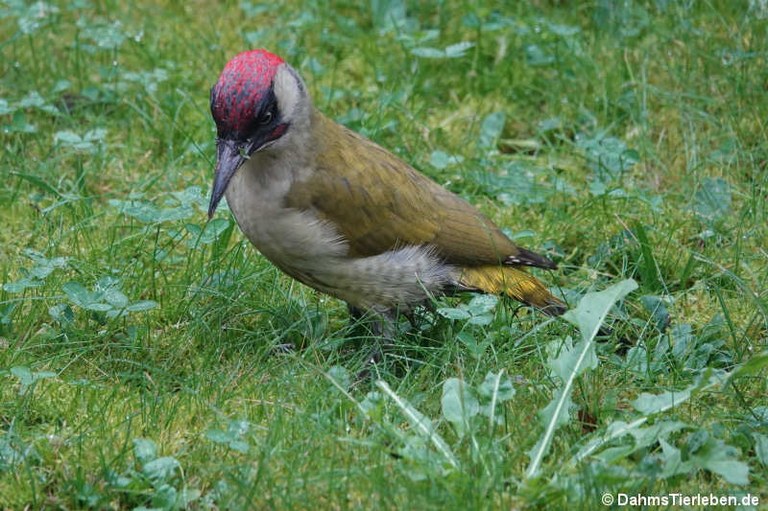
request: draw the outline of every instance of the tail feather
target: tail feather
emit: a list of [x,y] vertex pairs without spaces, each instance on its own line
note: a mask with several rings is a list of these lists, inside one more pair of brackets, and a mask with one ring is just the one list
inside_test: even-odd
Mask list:
[[481,266],[464,268],[460,278],[460,283],[462,287],[491,294],[504,294],[514,299],[532,306],[551,316],[559,316],[568,309],[564,303],[549,292],[543,284],[535,277],[519,268],[507,266]]

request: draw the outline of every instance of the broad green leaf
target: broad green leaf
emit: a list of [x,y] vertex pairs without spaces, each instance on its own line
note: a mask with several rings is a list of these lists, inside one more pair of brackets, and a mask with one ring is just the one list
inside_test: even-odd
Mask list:
[[160,208],[149,202],[136,199],[127,200],[109,199],[109,204],[125,215],[135,218],[144,223],[151,223],[174,222],[188,218],[195,214],[195,210],[189,205],[184,204],[174,207]]
[[59,110],[53,105],[45,101],[45,99],[36,91],[32,91],[19,101],[19,107],[26,109],[34,108],[45,112],[52,115],[56,115],[60,114]]
[[118,309],[122,309],[128,306],[130,302],[126,295],[118,289],[113,287],[111,287],[103,291],[101,299],[105,301],[114,308]]
[[337,386],[343,388],[341,389],[347,390],[351,387],[352,381],[351,377],[347,369],[342,366],[336,365],[328,369],[327,377],[331,379],[335,382]]
[[15,467],[27,461],[28,463],[33,460],[36,462],[40,462],[40,457],[34,445],[26,443],[15,434],[14,428],[8,428],[0,438],[0,474],[4,474]]
[[207,439],[220,444],[228,444],[232,439],[231,434],[225,431],[219,430],[208,430],[204,435]]
[[102,128],[95,128],[97,129],[90,130],[85,133],[82,139],[89,142],[103,142],[106,137],[106,133],[107,133],[106,129]]
[[416,47],[411,50],[412,54],[418,57],[434,59],[448,59],[459,58],[465,56],[467,50],[473,47],[475,43],[467,42],[461,42],[449,46],[442,50],[430,47]]
[[530,478],[538,475],[540,466],[551,444],[556,429],[568,422],[570,415],[570,409],[573,405],[570,394],[570,390],[564,387],[556,390],[553,398],[547,406],[539,412],[539,417],[545,426],[545,430],[535,445],[527,453],[531,461],[525,473],[525,478]]
[[94,293],[86,289],[83,285],[78,282],[66,282],[61,288],[67,296],[74,304],[87,310],[98,312],[106,312],[112,310],[113,307],[107,303],[103,303],[100,298],[100,293]]
[[156,481],[166,481],[170,479],[174,476],[176,471],[180,466],[180,463],[173,457],[167,456],[154,459],[144,464],[141,471],[149,478]]
[[500,402],[506,401],[512,399],[515,395],[515,391],[511,379],[502,370],[497,373],[488,372],[483,382],[478,388],[478,393],[481,397],[495,401]]
[[250,445],[246,441],[238,439],[239,440],[231,440],[227,445],[233,450],[242,453],[247,453],[250,449]]
[[200,187],[196,186],[191,186],[183,190],[171,192],[171,196],[181,205],[188,206],[196,206],[205,211],[207,210],[208,200],[207,194],[202,191]]
[[661,297],[653,295],[645,295],[640,297],[640,301],[647,311],[651,313],[651,317],[655,323],[656,329],[660,332],[664,332],[667,328],[670,322],[670,316],[666,305]]
[[150,71],[130,72],[123,72],[122,77],[126,82],[133,82],[142,86],[149,94],[154,95],[157,91],[159,84],[166,81],[168,74],[163,68],[157,68]]
[[749,468],[748,464],[738,459],[739,453],[737,449],[718,439],[711,439],[706,446],[699,451],[690,459],[697,465],[719,475],[729,483],[743,486],[749,484]]
[[730,376],[729,381],[733,380],[735,378],[747,376],[753,376],[759,374],[768,367],[768,350],[756,354],[733,370]]
[[49,316],[56,321],[60,323],[65,324],[71,323],[74,319],[74,312],[68,304],[61,303],[51,306],[49,309]]
[[706,178],[702,183],[694,198],[694,211],[705,220],[716,220],[724,216],[730,212],[732,199],[730,186],[728,182],[723,179],[719,178]]
[[446,58],[445,51],[429,47],[418,47],[412,49],[411,52],[414,55],[418,57],[436,59],[441,59]]
[[479,413],[480,407],[479,403],[472,390],[464,381],[457,378],[448,378],[443,385],[442,399],[441,400],[443,417],[447,420],[452,423],[458,435],[463,436],[469,428],[469,421]]
[[[188,244],[193,247],[195,244],[196,239],[200,236],[203,231],[202,227],[196,224],[185,224],[184,227],[187,232],[192,236],[193,240]],[[179,233],[177,236],[173,236],[175,240],[183,238],[183,233]]]
[[8,282],[3,285],[3,290],[9,293],[15,294],[20,293],[24,291],[29,288],[43,287],[44,282],[40,280],[32,278],[25,277],[15,282]]
[[137,460],[142,463],[146,463],[156,458],[157,456],[157,447],[154,441],[144,438],[135,438],[133,441],[134,454]]
[[555,62],[555,57],[549,52],[545,50],[538,44],[529,44],[524,47],[524,55],[527,63],[531,66],[544,66],[549,65]]
[[84,307],[96,300],[95,299],[94,295],[78,282],[71,281],[63,284],[62,289],[72,302],[79,306]]
[[607,137],[603,134],[590,138],[581,136],[577,138],[576,144],[584,153],[594,174],[595,182],[604,183],[620,178],[623,173],[634,165],[640,160],[639,155],[636,151],[627,148],[626,144],[622,140],[612,137]]
[[481,294],[473,297],[466,306],[466,309],[473,315],[479,315],[486,314],[493,311],[498,303],[499,299],[496,295]]
[[81,32],[81,37],[95,43],[96,48],[107,50],[115,50],[121,46],[128,37],[122,29],[122,24],[120,20],[116,20],[110,23],[103,21],[96,21],[82,17],[78,19],[77,25]]
[[467,41],[463,41],[455,44],[450,45],[445,48],[445,53],[446,57],[451,58],[456,58],[464,56],[467,50],[468,50],[475,46],[475,44]]
[[583,297],[576,308],[568,311],[563,317],[579,327],[583,340],[570,351],[567,347],[565,354],[550,364],[563,381],[563,386],[556,391],[552,400],[539,414],[544,424],[544,432],[534,447],[528,453],[531,460],[524,477],[529,478],[537,475],[544,457],[549,449],[556,429],[569,420],[569,412],[572,405],[571,395],[576,378],[585,370],[598,364],[594,351],[593,341],[599,330],[600,326],[614,303],[636,288],[637,284],[630,279],[621,282],[601,292],[589,293]]
[[131,312],[142,312],[150,310],[156,308],[158,305],[156,301],[150,300],[143,300],[133,303],[129,304],[125,309],[126,311]]
[[365,417],[367,417],[376,422],[382,420],[382,416],[384,412],[384,399],[381,393],[375,391],[371,391],[366,394],[364,399],[359,403],[358,407]]
[[569,392],[567,395],[562,388],[556,391],[553,398],[547,406],[538,413],[543,423],[548,426],[552,424],[556,428],[569,422],[570,416],[570,409],[574,406]]
[[200,237],[200,243],[205,244],[209,244],[217,240],[222,233],[230,226],[230,221],[225,218],[215,218],[207,222]]
[[111,289],[116,289],[120,287],[121,283],[120,279],[111,275],[107,275],[102,277],[97,280],[94,287],[96,291],[105,291]]
[[690,434],[687,440],[687,451],[691,454],[695,453],[709,442],[710,438],[709,432],[704,429],[698,429]]
[[16,110],[12,116],[11,123],[1,127],[5,133],[37,133],[38,129],[35,125],[28,122],[25,112],[22,110]]
[[504,128],[506,117],[504,113],[499,111],[500,112],[495,112],[485,117],[482,122],[481,127],[479,143],[481,149],[486,150],[495,148]]
[[[555,194],[575,195],[575,190],[563,181],[552,175],[550,171],[529,162],[514,160],[510,162],[503,162],[500,168],[496,172],[483,171],[471,172],[466,175],[480,187],[485,194],[495,198],[507,206],[535,204],[542,204],[552,199]],[[546,181],[541,178],[546,177]]]
[[478,389],[478,393],[484,402],[480,409],[480,413],[489,418],[489,431],[493,431],[494,426],[498,423],[497,412],[498,404],[511,399],[515,396],[515,390],[510,379],[502,370],[497,373],[488,372],[483,382]]
[[563,381],[567,381],[572,375],[579,376],[587,369],[593,369],[597,367],[598,361],[594,347],[594,343],[589,342],[586,346],[584,340],[580,341],[576,346],[572,346],[572,340],[569,336],[566,340],[557,358],[549,358],[548,363],[550,368],[555,375]]
[[581,32],[581,28],[577,26],[560,24],[549,22],[547,22],[546,25],[549,30],[554,34],[564,38],[568,38]]
[[580,301],[577,307],[566,312],[562,317],[578,327],[584,340],[591,342],[597,334],[605,318],[615,303],[623,298],[638,287],[637,283],[631,279],[627,279],[612,286],[603,291],[587,293]]
[[68,130],[63,130],[55,133],[54,138],[54,142],[59,143],[66,145],[74,146],[83,143],[82,137],[81,137],[72,131]]
[[375,383],[386,395],[392,399],[409,422],[414,431],[420,436],[430,441],[453,468],[459,468],[459,462],[444,439],[437,433],[432,421],[418,411],[406,400],[397,395],[384,380],[379,380]]
[[755,443],[755,449],[756,457],[764,467],[768,468],[768,436],[760,433],[754,433]]
[[36,265],[43,266],[52,266],[56,268],[62,268],[66,266],[69,258],[67,257],[57,257],[49,258],[40,252],[29,248],[23,250],[24,256],[30,258]]
[[458,156],[450,155],[442,151],[437,150],[433,151],[430,157],[430,165],[439,170],[443,170],[444,169],[462,162],[464,157]]
[[250,446],[242,437],[247,433],[250,428],[250,422],[243,420],[232,420],[229,423],[226,431],[218,430],[209,430],[205,433],[205,437],[213,442],[226,445],[233,450],[244,453],[248,452]]
[[[687,427],[685,423],[677,421],[665,421],[646,428],[640,427],[648,421],[648,416],[634,420],[630,424],[620,420],[615,421],[608,425],[604,434],[600,437],[593,439],[578,451],[569,464],[574,465],[597,452],[603,446],[608,445],[612,442],[629,434],[633,436],[635,441],[634,446],[621,447],[621,452],[615,449],[613,453],[617,454],[619,458],[624,457],[639,449],[647,448],[661,438],[665,438],[671,434]],[[608,459],[611,455],[610,448],[604,450],[597,455],[602,459],[612,461],[617,458]]]
[[103,143],[107,131],[103,129],[95,129],[87,132],[81,136],[69,130],[60,131],[55,133],[54,138],[54,143],[61,146],[70,148],[80,152],[94,153],[99,145]]
[[623,459],[630,455],[634,451],[634,447],[631,445],[619,445],[621,446],[608,447],[597,453],[593,454],[593,457],[605,463],[614,463],[619,460]]
[[471,315],[465,309],[446,307],[442,307],[444,308],[439,308],[435,311],[440,315],[451,320],[467,320],[471,318]]
[[689,399],[693,386],[679,391],[665,392],[656,395],[647,393],[642,393],[636,400],[632,402],[633,407],[640,412],[647,415],[655,414],[675,407]]
[[672,435],[691,426],[681,421],[665,421],[663,420],[646,427],[639,427],[633,428],[627,431],[635,440],[635,450],[651,447],[661,439],[668,438]]
[[40,380],[56,377],[56,373],[49,371],[40,371],[34,372],[25,366],[15,366],[10,369],[10,373],[17,377],[22,387],[27,387],[35,383]]
[[227,427],[228,432],[236,437],[240,437],[246,434],[250,430],[251,426],[250,422],[246,420],[235,419],[229,421]]
[[372,20],[376,28],[383,31],[387,31],[397,27],[401,27],[405,25],[407,20],[406,0],[371,0],[370,4]]
[[12,113],[16,110],[16,106],[10,106],[7,100],[3,98],[0,98],[0,115],[7,115]]
[[660,458],[662,466],[662,470],[660,476],[663,478],[667,478],[682,474],[687,474],[692,473],[695,469],[689,461],[683,462],[682,455],[680,450],[662,438],[658,441],[662,449],[662,454]]
[[680,362],[684,362],[686,357],[688,356],[690,347],[695,345],[695,339],[691,325],[686,323],[673,326],[670,331],[670,335],[671,351],[674,358]]
[[474,315],[468,320],[468,324],[473,325],[477,325],[482,326],[489,325],[493,320],[493,316],[490,314],[484,314],[482,315]]
[[[492,343],[488,336],[486,336],[481,340],[479,342],[475,335],[469,330],[463,330],[456,335],[456,339],[464,345],[468,350],[471,356],[478,360],[482,359],[488,347]],[[476,318],[472,318],[469,322],[473,324]]]

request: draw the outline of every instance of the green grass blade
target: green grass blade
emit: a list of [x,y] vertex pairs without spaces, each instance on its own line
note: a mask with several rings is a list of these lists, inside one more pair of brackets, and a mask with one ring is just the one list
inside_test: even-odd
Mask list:
[[618,283],[601,292],[589,293],[583,297],[578,306],[564,314],[564,318],[578,327],[582,336],[582,342],[576,345],[573,350],[568,351],[566,363],[559,365],[558,373],[564,383],[556,392],[554,398],[544,410],[545,429],[539,440],[529,454],[530,462],[525,473],[525,478],[532,478],[539,474],[542,462],[548,451],[556,429],[566,421],[572,391],[576,378],[589,367],[594,367],[596,360],[590,362],[594,356],[593,341],[608,313],[616,302],[638,287],[634,280],[629,279]]
[[458,469],[459,467],[459,462],[446,442],[436,431],[433,422],[422,414],[405,399],[396,394],[384,380],[377,380],[376,384],[397,406],[409,422],[412,428],[420,435],[428,439],[445,458],[452,467]]

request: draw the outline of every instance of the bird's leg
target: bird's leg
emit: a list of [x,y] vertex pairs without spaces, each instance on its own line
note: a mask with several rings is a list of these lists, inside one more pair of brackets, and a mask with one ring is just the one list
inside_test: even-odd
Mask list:
[[400,313],[405,316],[414,331],[418,331],[424,323],[424,312],[432,313],[433,314],[436,312],[438,303],[434,296],[430,296],[418,304],[418,307],[413,307]]
[[353,322],[358,322],[364,317],[366,312],[365,310],[348,303],[347,304],[350,317]]
[[371,327],[371,332],[374,337],[374,346],[370,353],[366,359],[366,364],[376,364],[382,361],[386,351],[394,346],[394,340],[397,330],[397,311],[387,310],[380,312],[376,312]]
[[348,304],[348,308],[351,319],[356,323],[360,324],[364,324],[373,337],[390,341],[386,344],[391,345],[397,329],[397,312],[389,309],[376,310],[372,309],[367,310]]
[[295,351],[296,347],[294,343],[289,342],[287,343],[280,343],[273,346],[270,349],[271,354],[275,355],[279,355],[291,353]]
[[348,304],[348,308],[352,319],[357,322],[365,321],[365,326],[368,330],[373,338],[373,346],[365,358],[365,368],[357,374],[357,380],[360,381],[369,378],[371,367],[383,361],[386,350],[394,346],[394,340],[397,330],[397,322],[398,314],[397,310],[388,309],[374,310],[365,310]]

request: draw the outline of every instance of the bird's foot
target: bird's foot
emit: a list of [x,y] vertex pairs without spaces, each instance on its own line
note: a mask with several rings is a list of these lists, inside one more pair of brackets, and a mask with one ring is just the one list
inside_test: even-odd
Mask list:
[[296,345],[293,343],[282,343],[274,345],[270,348],[270,352],[277,355],[282,354],[292,353],[292,352],[296,351]]
[[394,338],[397,332],[397,315],[396,311],[385,310],[383,311],[366,311],[350,305],[349,308],[351,318],[356,322],[362,324],[369,332],[374,341],[374,345],[366,355],[364,362],[364,368],[357,373],[355,380],[359,382],[370,380],[376,366],[384,361],[386,352],[394,346]]

